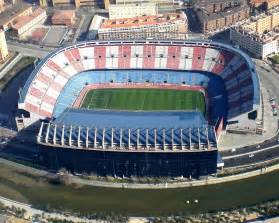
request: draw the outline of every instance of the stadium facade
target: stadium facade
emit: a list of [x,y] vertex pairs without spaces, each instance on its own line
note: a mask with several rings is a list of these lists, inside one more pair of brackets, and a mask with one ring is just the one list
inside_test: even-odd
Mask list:
[[[18,106],[20,115],[16,119],[19,130],[31,125],[38,126],[37,142],[41,145],[45,161],[50,169],[66,168],[74,172],[80,172],[95,173],[103,175],[132,176],[194,176],[207,175],[215,173],[217,164],[218,140],[222,129],[227,128],[246,130],[257,130],[256,122],[261,111],[260,85],[254,66],[249,57],[238,49],[220,43],[193,41],[150,41],[124,41],[88,42],[76,44],[56,51],[52,53],[37,65],[21,92]],[[88,87],[95,88],[135,88],[139,86],[168,89],[182,87],[201,91],[205,93],[207,110],[205,117],[198,111],[122,111],[78,108],[76,105]]]

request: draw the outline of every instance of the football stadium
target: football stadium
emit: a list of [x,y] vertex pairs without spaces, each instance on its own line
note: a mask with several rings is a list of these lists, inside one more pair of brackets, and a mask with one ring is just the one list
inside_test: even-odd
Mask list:
[[76,173],[92,173],[100,175],[123,176],[174,176],[197,177],[216,173],[219,141],[221,132],[228,129],[254,132],[258,131],[257,119],[261,112],[261,97],[259,80],[253,64],[249,57],[238,49],[224,44],[206,41],[147,41],[93,41],[80,43],[60,49],[50,54],[36,66],[20,93],[18,105],[20,115],[16,119],[18,130],[31,127],[37,128],[37,142],[42,151],[44,161],[49,169],[56,170],[63,168]]

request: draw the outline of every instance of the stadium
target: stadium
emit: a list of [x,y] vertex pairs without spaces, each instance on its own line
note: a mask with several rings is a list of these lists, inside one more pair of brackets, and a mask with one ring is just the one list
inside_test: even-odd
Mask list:
[[255,132],[259,131],[258,118],[261,114],[261,97],[259,80],[253,64],[249,57],[238,49],[224,44],[206,41],[155,41],[96,41],[80,43],[60,49],[50,54],[37,65],[21,91],[18,104],[19,114],[16,118],[18,129],[23,129],[37,125],[37,142],[41,148],[44,160],[49,169],[65,168],[76,173],[92,173],[100,175],[125,176],[175,176],[196,177],[217,173],[218,142],[222,130],[229,130]]

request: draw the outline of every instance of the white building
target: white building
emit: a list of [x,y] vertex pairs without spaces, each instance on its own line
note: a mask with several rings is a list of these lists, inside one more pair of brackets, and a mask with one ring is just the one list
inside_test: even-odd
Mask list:
[[230,39],[233,44],[239,46],[253,55],[258,58],[264,58],[271,54],[279,52],[279,8],[275,8],[275,9],[266,14],[261,15],[256,17],[252,17],[250,21],[239,26],[235,27],[230,30]]
[[9,54],[6,40],[5,36],[5,32],[4,31],[0,29],[0,61],[4,61],[8,56]]
[[20,38],[24,36],[27,32],[29,32],[37,25],[44,23],[47,17],[46,11],[44,9],[38,8],[32,14],[25,16],[21,16],[17,18],[15,22],[11,26],[16,35]]
[[261,36],[259,36],[253,33],[245,32],[241,31],[238,29],[233,28],[230,32],[230,38],[233,44],[236,45],[240,46],[241,48],[246,50],[253,55],[258,58],[264,58],[271,54],[279,52],[279,30],[277,31],[272,31],[268,33]]
[[136,17],[141,16],[157,15],[157,8],[156,3],[140,3],[138,4],[121,4],[109,5],[109,19],[128,18]]
[[148,38],[161,39],[187,39],[188,24],[187,15],[183,12],[178,13],[160,14],[157,15],[137,17],[125,19],[117,19],[105,20],[98,31],[98,35],[100,40],[114,40],[137,39],[144,39]]
[[92,20],[90,25],[89,28],[87,36],[87,39],[92,40],[96,39],[96,37],[98,33],[98,31],[102,24],[107,18],[97,15],[95,15]]

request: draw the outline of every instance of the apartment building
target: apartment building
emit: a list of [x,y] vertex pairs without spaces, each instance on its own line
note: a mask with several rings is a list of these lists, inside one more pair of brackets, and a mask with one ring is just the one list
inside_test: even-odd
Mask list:
[[230,39],[232,43],[239,46],[253,55],[258,58],[264,58],[271,54],[279,52],[279,7],[273,9],[268,12],[255,17],[251,17],[251,18],[248,22],[241,25],[230,30]]
[[18,4],[8,6],[1,14],[0,12],[0,28],[4,30],[5,31],[11,28],[11,26],[14,22],[16,20],[20,17],[32,14],[32,7],[28,4],[22,2],[16,3]]
[[124,4],[126,5],[131,4],[146,3],[158,3],[156,4],[169,3],[174,1],[166,0],[141,0],[143,1],[135,0],[115,0],[115,3],[118,4]]
[[226,0],[202,0],[196,4],[195,3],[194,9],[196,13],[200,23],[200,28],[201,32],[206,33],[216,32],[226,29],[240,21],[247,19],[250,15],[250,8],[245,1],[241,0],[228,1]]
[[44,23],[47,17],[46,11],[45,10],[41,8],[37,8],[31,13],[33,14],[18,17],[13,23],[11,26],[12,29],[18,38],[24,38],[25,34],[37,25],[42,24]]
[[257,7],[263,7],[267,9],[269,9],[273,8],[277,6],[279,6],[279,1],[277,0],[248,0],[249,4],[253,7],[259,8]]
[[93,18],[90,25],[88,30],[87,37],[88,40],[92,40],[96,39],[97,35],[98,35],[98,31],[105,19],[106,20],[108,19],[105,17],[100,16],[96,14]]
[[153,16],[146,16],[124,19],[117,19],[105,20],[98,31],[99,39],[104,40],[114,40],[137,39],[145,39],[149,38],[160,39],[185,39],[187,36],[188,26],[188,22],[185,13],[181,12],[182,13],[171,13],[162,15],[160,14]]
[[70,26],[74,25],[76,19],[75,10],[56,10],[51,18],[51,21],[53,25],[61,25]]
[[2,30],[0,30],[0,61],[4,61],[8,56],[9,55],[8,50],[8,49],[5,36],[5,32]]
[[85,7],[92,7],[103,8],[104,6],[104,1],[102,0],[52,0],[52,5],[55,7],[71,6],[75,6],[76,8]]
[[109,10],[109,19],[125,18],[129,18],[142,16],[146,16],[155,15],[159,12],[157,12],[157,7],[156,3],[134,3],[130,4],[110,4],[108,8]]

